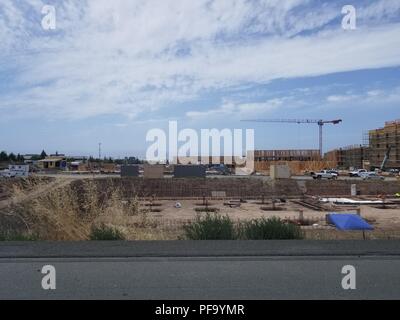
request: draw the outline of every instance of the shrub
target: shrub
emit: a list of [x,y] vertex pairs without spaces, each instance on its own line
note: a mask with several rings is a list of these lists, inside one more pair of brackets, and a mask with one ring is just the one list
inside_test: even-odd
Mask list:
[[198,216],[194,222],[185,226],[184,229],[186,237],[191,240],[233,240],[237,239],[248,240],[278,240],[301,239],[304,237],[300,227],[296,225],[286,223],[277,218],[273,217],[269,219],[262,218],[240,223],[235,226],[234,222],[227,216],[223,216],[216,214],[207,213],[204,217]]
[[6,232],[2,232],[4,233],[0,233],[0,241],[35,241],[39,240],[39,236],[35,234],[26,233]]
[[105,240],[125,240],[125,236],[124,235],[121,231],[114,227],[105,225],[106,224],[101,224],[103,225],[91,227],[93,228],[92,229],[90,235],[90,240],[98,240],[96,241]]
[[286,223],[275,217],[269,218],[271,219],[262,218],[249,221],[241,223],[239,227],[239,233],[241,238],[248,240],[270,240],[275,239],[279,240],[290,239],[303,239],[303,234],[300,227],[296,225]]
[[185,234],[187,239],[194,240],[231,240],[236,239],[234,223],[232,221],[228,216],[222,216],[217,214],[213,214],[208,213],[202,218],[199,214],[195,221],[185,226],[184,227]]

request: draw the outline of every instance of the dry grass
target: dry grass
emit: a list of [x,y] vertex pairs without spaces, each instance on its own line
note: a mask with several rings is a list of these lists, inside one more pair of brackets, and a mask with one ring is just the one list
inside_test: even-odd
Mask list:
[[[18,214],[25,222],[30,231],[37,233],[41,239],[50,240],[81,240],[86,239],[89,233],[89,227],[84,219],[81,218],[79,204],[76,199],[76,192],[69,185],[59,188],[55,188],[41,194],[36,198],[25,201],[15,205],[14,212]],[[13,193],[13,199],[20,199],[24,197],[24,191],[14,188]]]
[[122,233],[127,240],[157,240],[176,239],[179,233],[175,230],[171,231],[160,227],[149,215],[149,209],[139,210],[139,202],[136,197],[128,199],[124,198],[120,188],[112,184],[105,190],[98,190],[95,182],[87,179],[79,189],[69,183],[59,188],[52,188],[42,193],[36,198],[21,202],[20,199],[27,198],[27,189],[15,186],[12,195],[12,199],[19,203],[11,206],[2,214],[15,222],[8,224],[7,228],[20,233],[33,233],[38,234],[41,240],[88,240],[93,227],[104,225],[114,228]]

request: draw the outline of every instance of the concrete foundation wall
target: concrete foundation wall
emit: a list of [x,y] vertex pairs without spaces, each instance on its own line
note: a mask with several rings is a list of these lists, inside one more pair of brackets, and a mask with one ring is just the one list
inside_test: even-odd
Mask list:
[[121,177],[138,177],[139,175],[139,166],[137,165],[124,165],[122,166],[121,167]]
[[145,179],[158,179],[163,178],[165,166],[163,165],[144,165],[144,169],[143,176]]
[[291,177],[291,173],[290,168],[288,165],[271,165],[270,168],[270,177],[275,180],[278,179],[288,179]]
[[400,182],[392,181],[348,181],[338,180],[336,181],[314,180],[312,181],[307,181],[306,186],[307,194],[314,195],[319,195],[323,196],[328,195],[351,196],[351,185],[354,184],[356,185],[356,189],[359,195],[379,195],[383,194],[392,195],[400,191]]
[[[154,195],[158,197],[178,198],[183,197],[197,197],[199,198],[203,196],[211,197],[213,192],[225,192],[226,197],[245,198],[260,198],[263,194],[267,197],[277,196],[296,196],[301,194],[300,190],[295,180],[281,181],[263,181],[262,179],[240,178],[182,178],[147,179],[139,178],[132,178],[126,179],[113,179],[112,184],[116,186],[120,185],[121,189],[128,197],[136,194],[141,197],[150,197]],[[111,183],[109,180],[98,179],[94,182],[99,184],[101,190]]]
[[[136,195],[140,197],[149,197],[154,196],[162,198],[200,198],[204,195],[208,197],[212,197],[212,193],[217,194],[221,194],[225,193],[227,197],[254,199],[260,198],[264,195],[266,198],[277,197],[300,197],[304,194],[319,196],[351,196],[351,185],[355,183],[354,181],[344,181],[340,180],[336,181],[298,180],[291,179],[279,180],[270,180],[253,178],[231,178],[175,178],[153,179],[136,178],[106,179],[95,179],[94,181],[98,186],[99,190],[104,190],[111,185],[115,188],[119,186],[127,198]],[[356,183],[357,188],[361,195],[367,195],[394,194],[400,191],[400,182],[386,181],[361,181]],[[82,181],[73,182],[82,184]]]
[[196,177],[203,177],[203,179],[206,175],[206,168],[205,166],[197,165],[175,165],[174,168],[174,176],[175,178]]

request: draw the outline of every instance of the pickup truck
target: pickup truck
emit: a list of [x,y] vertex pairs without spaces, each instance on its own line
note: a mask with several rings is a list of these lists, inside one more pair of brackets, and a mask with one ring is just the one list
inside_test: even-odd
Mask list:
[[367,170],[363,169],[357,169],[359,170],[351,171],[349,174],[350,177],[361,177],[363,173],[364,174],[367,173]]
[[330,170],[322,170],[322,171],[315,173],[312,174],[313,179],[329,179],[336,180],[338,176],[338,174]]

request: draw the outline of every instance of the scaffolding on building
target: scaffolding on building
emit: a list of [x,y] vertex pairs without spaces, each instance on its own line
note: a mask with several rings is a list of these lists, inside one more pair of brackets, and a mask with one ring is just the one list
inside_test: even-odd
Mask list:
[[371,152],[370,153],[370,163],[371,167],[378,168],[380,167],[389,149],[390,151],[386,165],[386,168],[400,169],[400,120],[386,122],[384,127],[382,128],[371,130],[368,133],[368,138]]
[[368,145],[361,144],[359,145],[352,145],[337,149],[331,151],[325,154],[326,160],[331,161],[336,161],[337,167],[345,169],[352,168],[363,168],[365,164],[369,157],[369,149]]

